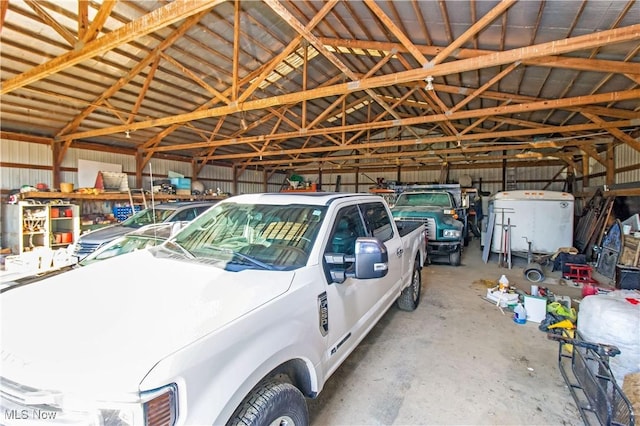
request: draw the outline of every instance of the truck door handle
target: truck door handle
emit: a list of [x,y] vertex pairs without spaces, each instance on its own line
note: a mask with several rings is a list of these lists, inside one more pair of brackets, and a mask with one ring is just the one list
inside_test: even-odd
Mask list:
[[402,257],[404,250],[402,248],[398,248],[396,252],[396,253],[398,257]]

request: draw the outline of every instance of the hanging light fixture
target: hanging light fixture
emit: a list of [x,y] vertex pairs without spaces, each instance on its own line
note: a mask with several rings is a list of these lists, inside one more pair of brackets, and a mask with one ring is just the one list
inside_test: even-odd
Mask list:
[[434,80],[433,76],[428,76],[425,80],[427,84],[425,88],[428,91],[432,91],[434,90],[433,81]]
[[125,130],[125,136],[126,138],[130,138],[130,130]]
[[241,128],[246,131],[248,127],[247,124],[244,114],[244,111],[242,114],[242,117],[240,121]]

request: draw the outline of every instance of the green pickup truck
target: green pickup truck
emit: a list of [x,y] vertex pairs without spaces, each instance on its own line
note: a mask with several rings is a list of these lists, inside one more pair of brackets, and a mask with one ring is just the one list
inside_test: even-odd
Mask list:
[[461,255],[463,247],[469,243],[469,233],[467,221],[467,209],[462,200],[462,192],[459,185],[451,184],[445,185],[424,185],[409,187],[396,197],[392,212],[394,220],[413,221],[420,221],[426,224],[428,239],[428,253],[431,259],[438,257],[448,257],[449,264],[453,266],[459,266],[461,262]]

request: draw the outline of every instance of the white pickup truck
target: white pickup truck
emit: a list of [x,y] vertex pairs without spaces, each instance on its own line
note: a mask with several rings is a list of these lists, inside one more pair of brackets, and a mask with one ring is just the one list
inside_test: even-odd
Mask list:
[[402,310],[415,310],[420,300],[422,266],[426,260],[424,225],[413,222],[395,222],[385,201],[377,195],[329,193],[243,194],[220,202],[160,246],[124,255],[6,291],[0,295],[2,348],[1,355],[0,424],[128,425],[283,424],[306,425],[309,421],[305,397],[315,398],[331,375],[394,303]]

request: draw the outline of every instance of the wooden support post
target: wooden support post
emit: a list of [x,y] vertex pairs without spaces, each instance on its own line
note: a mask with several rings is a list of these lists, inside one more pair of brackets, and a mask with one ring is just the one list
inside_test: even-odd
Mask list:
[[[135,156],[136,169],[135,174],[135,188],[142,188],[144,191],[143,184],[143,177],[142,179],[144,164],[144,158],[142,152],[139,150],[137,150]],[[151,187],[153,184],[151,181]]]
[[268,174],[266,169],[263,169],[263,192],[268,192]]
[[582,155],[582,187],[583,189],[589,186],[589,176],[590,172],[589,168],[590,158],[588,154],[584,153]]
[[615,184],[615,149],[613,144],[607,144],[607,158],[606,163],[607,161],[606,174],[606,185],[610,187],[611,185]]
[[60,172],[61,160],[59,160],[59,157],[61,142],[57,142],[52,139],[50,143],[52,152],[52,182],[53,188],[59,188],[61,183]]
[[235,164],[232,167],[232,174],[233,178],[232,183],[232,189],[233,195],[238,195],[238,179],[237,172],[238,174],[238,169]]

